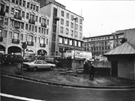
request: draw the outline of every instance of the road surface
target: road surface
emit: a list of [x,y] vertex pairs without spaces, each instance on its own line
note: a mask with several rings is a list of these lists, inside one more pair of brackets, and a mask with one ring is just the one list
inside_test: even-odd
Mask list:
[[[16,97],[33,99],[49,101],[135,101],[135,89],[105,89],[87,88],[80,88],[64,87],[49,85],[48,85],[41,83],[27,80],[13,77],[7,76],[1,76],[1,94],[3,94],[12,95]],[[18,100],[15,97],[14,100],[12,98],[3,96],[5,97],[2,96],[2,101],[10,101],[22,101],[22,99]]]

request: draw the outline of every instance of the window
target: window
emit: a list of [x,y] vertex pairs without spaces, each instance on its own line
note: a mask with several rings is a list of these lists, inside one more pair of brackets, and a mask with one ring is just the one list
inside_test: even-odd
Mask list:
[[69,43],[69,45],[72,45],[73,42],[70,38]]
[[39,26],[39,34],[41,32],[41,28]]
[[41,38],[40,42],[41,44],[45,44],[45,38]]
[[67,13],[66,16],[67,19],[69,19],[69,13]]
[[26,18],[29,19],[29,13],[27,13]]
[[15,3],[15,0],[12,0],[12,3]]
[[11,14],[14,14],[14,8],[11,8]]
[[19,39],[19,33],[15,32],[14,31],[13,38],[14,39]]
[[60,30],[60,32],[63,33],[63,27],[61,25]]
[[24,0],[23,3],[23,7],[25,7],[26,1]]
[[48,38],[46,41],[46,44],[48,44]]
[[21,23],[21,29],[24,29],[24,23]]
[[28,30],[28,24],[26,24],[26,30]]
[[53,16],[57,16],[57,9],[55,8],[54,7]]
[[31,4],[31,10],[33,8],[33,4]]
[[76,23],[75,29],[76,27],[76,31],[78,29],[78,25]]
[[35,35],[35,44],[37,41],[37,37]]
[[69,30],[70,29],[66,28],[66,34],[69,34]]
[[25,18],[25,13],[26,12],[22,11],[22,17]]
[[15,13],[15,16],[20,16],[21,15],[21,11],[17,9],[16,9],[14,13]]
[[71,36],[73,36],[73,30],[71,30]]
[[80,24],[82,24],[82,19],[80,19]]
[[34,31],[34,24],[32,27],[32,31]]
[[66,25],[68,28],[69,24],[69,21],[66,21]]
[[33,36],[29,35],[28,37],[28,41],[31,42],[33,42]]
[[27,8],[29,8],[30,3],[28,1],[27,4]]
[[64,38],[64,44],[68,44],[68,39],[66,38]]
[[61,18],[61,23],[63,26],[64,22],[64,19]]
[[21,34],[21,39],[23,42],[23,34]]
[[18,0],[17,0],[16,1],[17,6],[19,2]]
[[74,16],[72,14],[71,16],[71,20],[73,20]]
[[20,0],[19,3],[20,7],[22,4],[22,0]]
[[8,25],[8,18],[5,18],[5,25]]
[[37,26],[35,26],[35,32],[37,32]]
[[7,36],[7,30],[4,30],[4,32],[3,37],[6,38]]
[[71,22],[71,28],[73,28],[73,22]]
[[8,14],[9,10],[9,6],[6,6],[6,11]]
[[38,16],[36,16],[36,23],[38,20]]
[[49,25],[49,20],[47,20],[47,25]]
[[64,17],[64,11],[61,11],[61,16]]
[[34,15],[32,14],[30,14],[30,19],[33,20],[34,20]]
[[82,31],[82,26],[80,26],[80,31]]
[[78,41],[74,40],[75,44],[73,45],[77,46],[77,42]]
[[62,43],[62,37],[59,37],[59,43]]
[[29,25],[29,29],[31,32],[31,25]]
[[81,46],[81,42],[79,40],[78,45],[80,48]]
[[33,10],[35,10],[35,5],[33,5]]
[[38,6],[36,6],[36,10],[38,13]]

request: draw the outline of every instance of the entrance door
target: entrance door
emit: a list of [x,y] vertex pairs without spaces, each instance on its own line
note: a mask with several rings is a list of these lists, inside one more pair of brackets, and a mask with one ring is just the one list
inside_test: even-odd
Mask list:
[[118,75],[118,62],[116,61],[112,61],[111,64],[112,71],[111,72],[112,76],[117,77]]

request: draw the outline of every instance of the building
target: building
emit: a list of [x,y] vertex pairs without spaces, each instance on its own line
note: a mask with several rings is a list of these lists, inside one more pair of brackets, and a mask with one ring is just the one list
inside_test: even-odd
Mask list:
[[111,63],[111,74],[112,76],[126,78],[135,80],[135,28],[133,29],[122,30],[125,32],[124,35],[124,39],[126,39],[126,41],[124,43],[110,51],[106,53],[105,54],[105,55]]
[[83,38],[84,42],[84,50],[87,51],[91,51],[94,57],[95,55],[95,57],[98,56],[103,55],[105,53],[120,45],[121,43],[121,41],[124,36],[124,32],[120,31],[121,32],[116,32],[112,34],[102,35],[98,36],[88,37]]
[[55,1],[56,2],[51,2],[41,8],[41,12],[44,14],[45,14],[50,17],[50,23],[48,24],[52,25],[50,27],[49,33],[51,33],[51,36],[49,37],[51,41],[50,40],[50,45],[49,50],[51,50],[51,54],[49,55],[56,56],[62,56],[63,53],[67,50],[82,50],[82,46],[83,40],[82,41],[83,25],[83,17],[76,14],[68,10],[67,10],[65,6]]
[[49,54],[49,37],[48,39],[49,33],[48,34],[49,26],[49,17],[40,13],[40,4],[35,0],[1,0],[0,3],[0,42],[1,52],[5,53],[6,54],[17,53],[21,54],[22,52],[22,42],[26,42],[27,46],[26,53],[33,53],[38,55],[43,54],[43,55],[48,54]]

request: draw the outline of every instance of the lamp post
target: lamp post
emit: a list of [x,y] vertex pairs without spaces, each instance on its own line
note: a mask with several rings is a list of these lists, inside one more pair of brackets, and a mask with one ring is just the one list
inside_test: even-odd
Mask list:
[[59,32],[58,28],[59,30],[59,26],[58,21],[61,19],[59,17],[55,17],[54,20],[55,20],[57,24],[56,23],[57,27],[56,30],[57,28],[56,33],[55,46],[55,51],[54,56],[56,56],[58,51],[57,49],[58,47],[57,48],[58,44],[58,33],[59,35],[58,31]]
[[74,49],[73,47],[74,53],[73,58],[75,61],[75,33],[76,25],[77,17],[72,19],[73,21],[74,19]]

